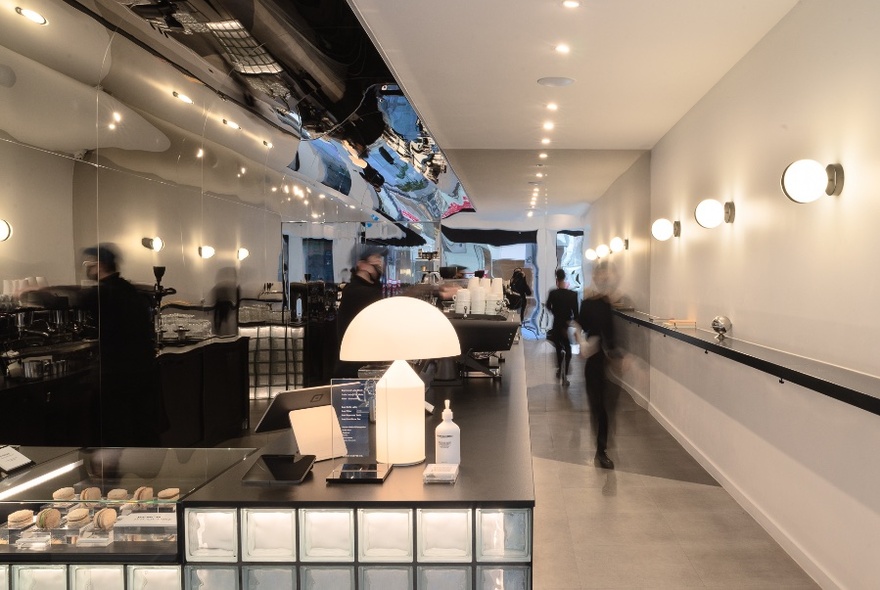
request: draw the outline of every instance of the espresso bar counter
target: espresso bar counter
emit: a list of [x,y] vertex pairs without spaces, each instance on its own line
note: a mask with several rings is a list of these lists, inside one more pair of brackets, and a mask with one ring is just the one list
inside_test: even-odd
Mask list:
[[[470,379],[463,385],[431,388],[428,396],[435,406],[435,414],[426,418],[426,461],[420,465],[393,468],[383,484],[326,483],[326,477],[343,459],[316,462],[312,472],[302,484],[291,486],[267,486],[243,484],[241,480],[256,459],[256,455],[185,498],[186,506],[246,505],[251,506],[285,505],[291,502],[304,505],[352,505],[397,504],[411,506],[438,504],[478,506],[484,504],[501,503],[507,506],[532,507],[534,502],[527,404],[524,385],[510,365],[506,372],[512,376],[501,381],[483,378]],[[434,429],[441,420],[440,414],[446,398],[450,400],[455,422],[460,426],[462,463],[456,484],[423,484],[422,474],[427,464],[434,462]],[[260,453],[293,453],[293,438],[290,429],[273,434],[272,440]],[[517,355],[511,355],[510,364],[517,363]]]

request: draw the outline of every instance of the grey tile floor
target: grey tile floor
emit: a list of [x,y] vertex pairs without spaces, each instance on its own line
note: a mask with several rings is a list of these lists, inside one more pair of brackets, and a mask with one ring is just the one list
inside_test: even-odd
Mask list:
[[771,590],[788,589],[814,589],[819,587],[689,454],[657,422],[626,393],[609,384],[609,392],[616,402],[608,454],[615,461],[616,469],[608,472],[593,465],[595,444],[585,392],[582,360],[574,359],[568,386],[557,384],[553,348],[544,340],[524,339],[516,346],[523,346],[530,415],[531,437],[536,496],[533,581],[535,590],[622,589],[665,589],[694,588]]

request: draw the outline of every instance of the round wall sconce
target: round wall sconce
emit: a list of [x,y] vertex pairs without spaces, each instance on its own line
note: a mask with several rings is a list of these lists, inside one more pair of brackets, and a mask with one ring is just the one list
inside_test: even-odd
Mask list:
[[844,173],[841,164],[830,164],[826,167],[814,160],[805,159],[793,162],[784,170],[781,181],[782,189],[785,195],[793,201],[799,203],[810,203],[826,195],[839,195],[842,191],[844,180]]
[[680,237],[680,222],[678,221],[673,222],[665,218],[661,218],[653,222],[651,232],[653,237],[660,241],[665,241],[673,237]]
[[142,238],[142,245],[146,248],[157,252],[161,251],[164,247],[164,241],[160,237],[156,236],[151,238],[148,237]]
[[599,258],[603,258],[609,255],[611,251],[608,245],[602,244],[596,247],[596,253]]
[[12,233],[12,226],[5,220],[0,219],[0,242],[6,241],[11,237]]
[[243,247],[240,247],[237,251],[236,256],[239,261],[243,260],[249,256],[249,250]]
[[584,255],[587,260],[591,261],[595,261],[598,257],[597,251],[591,248],[590,248],[585,251]]
[[201,258],[206,259],[213,257],[215,253],[215,249],[212,246],[205,245],[198,247],[198,253]]
[[700,202],[695,209],[695,218],[698,224],[705,228],[714,228],[718,226],[723,222],[732,223],[735,215],[735,210],[733,202],[722,203],[714,199],[707,199]]
[[613,237],[609,244],[610,249],[612,253],[616,253],[624,250],[628,250],[628,239],[623,239],[619,237]]

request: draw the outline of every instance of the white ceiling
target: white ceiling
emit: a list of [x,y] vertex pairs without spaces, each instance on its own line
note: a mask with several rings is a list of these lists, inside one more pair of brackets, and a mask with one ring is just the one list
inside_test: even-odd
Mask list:
[[[644,151],[648,150],[796,4],[798,0],[582,0],[579,9],[565,9],[558,0],[348,0],[461,181],[478,212],[470,225],[524,219],[539,171],[545,172],[537,214],[582,214]],[[557,89],[536,84],[539,77],[561,76],[575,79],[572,85]],[[568,56],[555,53],[554,47],[563,41],[572,47]],[[555,129],[547,133],[541,127],[545,120],[555,121]],[[556,114],[545,110],[551,100],[560,106]],[[544,149],[539,140],[548,136],[553,142]],[[546,160],[538,160],[541,150],[550,154]]]

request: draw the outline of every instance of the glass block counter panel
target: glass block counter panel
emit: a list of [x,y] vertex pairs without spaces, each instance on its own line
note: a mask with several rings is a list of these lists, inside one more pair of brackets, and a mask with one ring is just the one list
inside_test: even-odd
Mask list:
[[177,565],[159,566],[131,565],[126,567],[127,588],[135,588],[139,590],[181,590],[181,567]]
[[16,590],[32,589],[47,590],[67,590],[67,565],[12,565],[12,588]]
[[403,566],[365,566],[359,568],[359,586],[360,590],[413,590],[413,572],[411,567]]
[[477,590],[495,590],[499,589],[510,590],[530,590],[531,586],[530,582],[531,568],[527,566],[481,566],[477,566]]
[[69,589],[74,590],[118,590],[125,587],[125,578],[124,565],[84,565],[74,564],[69,566]]
[[185,584],[184,586],[185,590],[239,590],[239,567],[207,566],[186,566],[184,570]]
[[354,549],[355,544],[354,533],[354,514],[352,509],[301,509],[299,513],[300,529],[300,561],[306,562],[315,561],[336,561],[353,562],[355,558]]
[[242,561],[259,562],[269,562],[278,561],[291,562],[296,560],[295,540],[296,536],[296,509],[242,509],[241,513],[242,521]]
[[418,569],[417,580],[418,578],[417,586],[419,590],[471,590],[472,586],[471,576],[473,570],[468,566],[454,567],[432,566],[420,566]]
[[242,572],[243,590],[296,590],[297,585],[296,568],[292,566],[244,566]]
[[358,548],[359,562],[413,562],[413,512],[409,509],[359,509],[358,514]]
[[531,560],[531,509],[481,509],[477,508],[476,513],[476,541],[477,561],[511,561],[526,562]]
[[339,566],[335,567],[331,566],[301,566],[300,571],[300,590],[355,590],[355,570],[353,566],[349,567]]
[[472,555],[472,511],[468,509],[418,509],[418,529],[417,533],[418,549],[418,562],[470,562]]
[[238,537],[237,510],[233,509],[218,509],[187,509],[185,513],[185,529],[186,545],[185,552],[187,561],[204,562],[237,562]]

